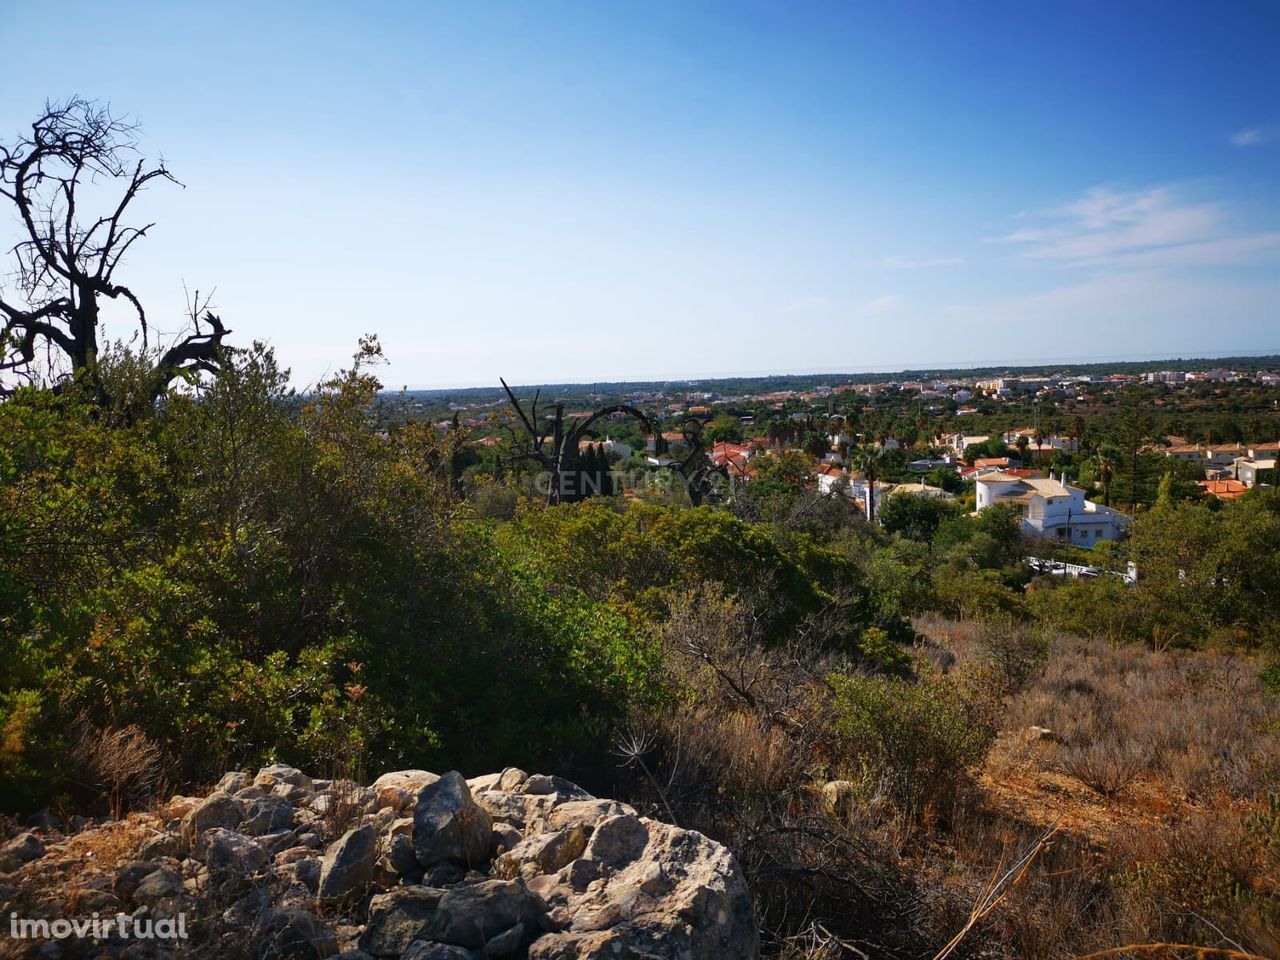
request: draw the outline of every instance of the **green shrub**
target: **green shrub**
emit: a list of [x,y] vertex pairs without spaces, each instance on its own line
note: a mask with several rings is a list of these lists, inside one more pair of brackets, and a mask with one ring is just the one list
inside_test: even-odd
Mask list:
[[943,811],[950,805],[966,770],[982,762],[994,738],[994,729],[969,710],[960,688],[947,678],[926,677],[915,681],[880,676],[836,675],[828,677],[833,691],[833,725],[838,741],[852,766],[885,790],[902,809],[918,817],[928,809]]
[[132,731],[162,752],[166,773],[180,782],[209,781],[228,768],[276,758],[322,772],[352,771],[364,765],[457,767],[468,771],[511,764],[565,767],[652,688],[656,671],[644,638],[607,598],[598,600],[503,551],[488,522],[466,519],[452,482],[452,440],[427,424],[408,423],[380,433],[370,402],[378,385],[358,365],[300,403],[267,349],[244,351],[196,397],[174,394],[156,417],[114,418],[68,395],[26,390],[0,409],[0,808],[27,808],[54,800],[74,779],[62,763],[70,728]]
[[1259,676],[1265,692],[1271,696],[1280,697],[1280,657],[1269,660],[1260,670]]

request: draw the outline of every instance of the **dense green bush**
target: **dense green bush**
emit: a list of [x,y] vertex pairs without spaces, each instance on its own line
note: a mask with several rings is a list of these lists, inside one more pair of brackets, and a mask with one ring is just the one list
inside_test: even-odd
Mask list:
[[551,589],[532,568],[505,555],[488,523],[470,518],[449,484],[451,439],[428,425],[405,424],[380,434],[369,412],[376,383],[362,362],[305,401],[290,394],[269,350],[247,351],[197,396],[172,395],[156,416],[117,418],[68,392],[28,391],[0,409],[0,808],[29,807],[85,783],[71,758],[84,752],[74,740],[133,725],[162,750],[168,776],[177,781],[209,779],[227,767],[276,756],[318,770],[350,769],[361,764],[456,766],[467,770],[513,763],[570,766],[578,752],[597,748],[596,728],[621,718],[630,700],[646,696],[654,670],[645,641],[611,605],[559,584]]
[[918,815],[929,809],[944,811],[967,770],[984,760],[996,732],[966,702],[962,687],[948,678],[926,676],[916,680],[854,674],[829,676],[829,682],[834,692],[834,730],[850,764],[873,789],[884,791],[903,809]]
[[844,649],[853,653],[866,627],[877,627],[897,643],[915,637],[900,607],[882,603],[859,565],[848,553],[803,534],[745,522],[728,512],[709,507],[685,508],[638,503],[624,508],[602,501],[581,504],[526,511],[497,534],[499,543],[514,560],[557,588],[577,587],[594,600],[620,605],[638,625],[662,615],[666,592],[713,583],[732,593],[761,597],[766,636],[779,639],[808,617],[835,603],[842,610]]

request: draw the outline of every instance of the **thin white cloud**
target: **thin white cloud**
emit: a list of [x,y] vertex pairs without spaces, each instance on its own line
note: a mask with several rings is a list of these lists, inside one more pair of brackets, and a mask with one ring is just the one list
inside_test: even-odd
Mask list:
[[781,306],[781,313],[803,313],[821,309],[831,304],[826,296],[810,296],[799,298]]
[[1250,264],[1269,260],[1280,254],[1276,233],[1247,233],[1234,228],[1228,211],[1219,203],[1191,201],[1181,197],[1172,188],[1164,186],[1125,192],[1100,187],[1090,189],[1073,202],[1027,219],[1034,222],[998,239],[1017,247],[1026,258],[1072,266],[1217,266]]
[[966,260],[960,256],[919,259],[915,259],[898,256],[892,256],[879,261],[877,265],[891,269],[928,269],[963,265]]
[[901,297],[894,295],[883,295],[872,299],[865,304],[865,308],[867,313],[873,316],[882,316],[895,310],[901,303]]
[[1275,140],[1280,138],[1280,124],[1260,124],[1243,128],[1230,136],[1229,142],[1235,146],[1240,147],[1252,146]]

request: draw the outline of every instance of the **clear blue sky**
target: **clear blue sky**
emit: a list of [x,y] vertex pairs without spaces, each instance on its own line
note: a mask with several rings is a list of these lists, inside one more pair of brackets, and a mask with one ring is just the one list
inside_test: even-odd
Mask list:
[[144,122],[144,148],[162,155],[187,188],[152,191],[145,212],[160,225],[127,265],[153,316],[180,320],[183,283],[208,290],[238,337],[270,340],[303,383],[343,364],[361,332],[379,332],[391,359],[388,386],[671,377],[727,373],[873,369],[909,365],[1280,351],[1280,4],[1273,2],[861,2],[301,3],[0,3],[5,75],[0,132],[20,130],[47,97],[97,97]]

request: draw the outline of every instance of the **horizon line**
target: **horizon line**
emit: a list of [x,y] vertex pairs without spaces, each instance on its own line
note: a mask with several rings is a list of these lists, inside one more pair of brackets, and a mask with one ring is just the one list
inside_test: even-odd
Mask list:
[[[920,364],[909,366],[890,364],[851,368],[816,367],[784,370],[768,369],[705,372],[685,375],[645,376],[603,376],[584,379],[552,379],[522,382],[508,377],[510,387],[587,386],[594,384],[668,384],[713,382],[732,379],[763,379],[775,377],[828,376],[837,377],[876,374],[906,374],[939,371],[1042,368],[1056,365],[1069,366],[1127,363],[1188,362],[1198,360],[1208,360],[1280,357],[1280,348],[1269,350],[1227,350],[1183,356],[1147,353],[997,360]],[[383,387],[384,393],[493,389],[501,389],[497,376],[492,383],[470,381],[405,384],[402,388]]]

